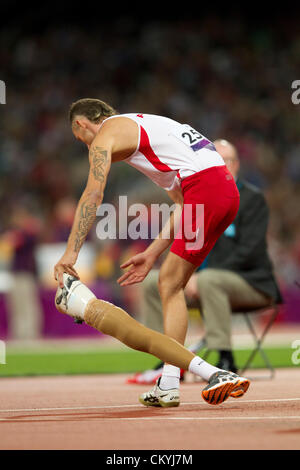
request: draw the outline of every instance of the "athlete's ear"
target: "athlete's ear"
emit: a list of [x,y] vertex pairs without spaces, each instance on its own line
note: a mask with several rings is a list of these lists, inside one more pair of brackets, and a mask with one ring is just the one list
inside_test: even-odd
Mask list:
[[87,126],[86,127],[86,122],[82,119],[76,119],[75,121],[76,125],[82,128],[86,128]]

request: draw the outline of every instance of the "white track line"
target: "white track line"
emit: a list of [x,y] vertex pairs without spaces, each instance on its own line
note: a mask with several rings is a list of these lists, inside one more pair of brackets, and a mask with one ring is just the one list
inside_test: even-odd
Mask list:
[[[123,421],[144,420],[184,420],[202,421],[209,420],[209,421],[216,420],[228,421],[237,420],[257,420],[261,421],[266,420],[277,420],[275,419],[286,420],[295,419],[300,421],[300,416],[253,416],[245,417],[239,416],[241,417],[139,417],[117,418],[100,418],[103,419],[107,419],[111,420],[111,419],[120,421],[125,420]],[[1,417],[0,420],[1,422]]]
[[[137,408],[139,409],[144,408],[143,405],[135,404],[129,404],[125,405],[115,405],[93,406],[85,406],[63,407],[41,408],[13,409],[0,409],[0,413],[6,413],[29,412],[57,411],[90,410],[110,409],[123,408]],[[242,399],[238,401],[239,404],[256,403],[262,403],[271,402],[269,403],[279,402],[300,401],[300,397],[296,398],[283,398],[267,399],[245,400]],[[203,405],[207,406],[207,403],[203,402],[190,402],[188,403],[181,403],[181,406]],[[231,405],[237,401],[232,401],[223,404],[222,406]]]
[[[292,419],[300,420],[300,415],[298,416],[270,416],[268,417],[264,416],[234,417],[145,417],[111,418],[105,418],[103,419],[126,420],[182,420],[200,420],[198,421],[207,420],[224,420],[228,421],[235,420],[260,420],[258,421],[273,419],[273,420],[278,419],[282,420],[285,419],[287,420]],[[1,417],[0,420],[1,422]]]
[[[167,417],[163,416],[159,417],[122,417],[120,418],[116,417],[108,418],[102,417],[98,419],[101,421],[106,420],[113,421],[111,420],[120,421],[158,421],[162,420],[164,421],[168,420],[193,421],[234,421],[246,421],[250,420],[254,421],[275,420],[296,420],[300,421],[300,415],[298,416],[290,415],[292,416],[245,416],[231,417],[227,416],[213,417]],[[7,418],[0,418],[0,422],[9,422],[10,420],[14,423],[15,417],[9,417]],[[44,420],[37,416],[33,416],[30,422],[41,422]],[[24,418],[30,418],[30,416],[27,416],[17,421],[21,424]],[[56,419],[52,422],[59,421],[63,421],[63,419]]]

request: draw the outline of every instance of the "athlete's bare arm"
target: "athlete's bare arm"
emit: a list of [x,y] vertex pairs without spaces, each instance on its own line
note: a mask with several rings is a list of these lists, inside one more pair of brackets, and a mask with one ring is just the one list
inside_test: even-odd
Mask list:
[[176,209],[172,213],[169,220],[163,228],[161,232],[158,236],[145,251],[146,253],[150,253],[154,255],[156,259],[168,248],[173,241],[178,229],[181,215],[182,211],[183,201],[183,197],[181,191],[174,191],[167,191],[168,195],[173,201],[176,205]]
[[74,268],[81,247],[85,240],[87,235],[95,220],[97,209],[102,202],[108,174],[111,166],[111,162],[122,160],[130,155],[135,151],[138,140],[138,129],[137,124],[127,118],[116,118],[105,122],[93,141],[89,149],[89,156],[90,168],[86,187],[84,190],[77,206],[74,220],[65,253],[55,266],[54,271],[54,276],[58,281],[60,286],[63,287],[63,273],[65,272],[79,278],[78,274]]
[[173,241],[174,237],[177,232],[182,211],[183,201],[181,190],[166,191],[171,199],[175,202],[176,206],[175,210],[172,213],[169,220],[163,228],[159,235],[157,237],[144,252],[137,254],[121,265],[122,270],[130,266],[130,269],[121,276],[117,281],[121,286],[125,286],[137,283],[142,282],[152,268],[155,262],[158,258],[170,245]]

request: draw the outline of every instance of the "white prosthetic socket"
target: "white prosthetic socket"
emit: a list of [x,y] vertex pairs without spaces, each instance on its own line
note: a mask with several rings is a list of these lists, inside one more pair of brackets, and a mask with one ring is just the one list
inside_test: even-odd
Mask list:
[[88,304],[91,299],[96,299],[96,296],[92,293],[90,289],[83,284],[76,278],[64,272],[63,276],[64,288],[58,287],[55,297],[55,305],[57,309],[62,313],[66,314],[72,317],[76,320],[80,322],[84,321],[84,315],[86,308]]

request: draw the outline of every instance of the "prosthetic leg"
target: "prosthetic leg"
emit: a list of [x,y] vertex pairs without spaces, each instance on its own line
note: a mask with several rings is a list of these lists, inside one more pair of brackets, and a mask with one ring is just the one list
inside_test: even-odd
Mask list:
[[152,330],[144,326],[135,320],[122,309],[106,301],[98,299],[95,296],[87,287],[74,277],[64,274],[64,289],[58,288],[55,299],[56,308],[62,313],[69,315],[79,322],[82,321],[101,332],[117,339],[129,347],[136,350],[149,353],[157,357],[163,361],[168,362],[182,368],[187,369],[191,361],[195,356],[176,341],[158,332]]
[[208,382],[218,373],[222,372],[222,380],[218,380],[214,377],[213,384],[214,393],[210,393],[211,389],[206,387],[201,395],[208,403],[218,404],[226,400],[235,388],[243,389],[243,395],[250,384],[245,378],[241,384],[240,377],[213,367],[185,348],[175,340],[165,335],[145,327],[130,316],[122,309],[108,302],[96,298],[90,290],[76,278],[64,273],[63,278],[65,287],[57,289],[55,300],[56,307],[60,312],[70,316],[78,321],[82,321],[103,333],[117,339],[130,348],[151,354],[163,361],[185,370],[192,372],[201,377],[208,366],[210,373],[207,378]]

